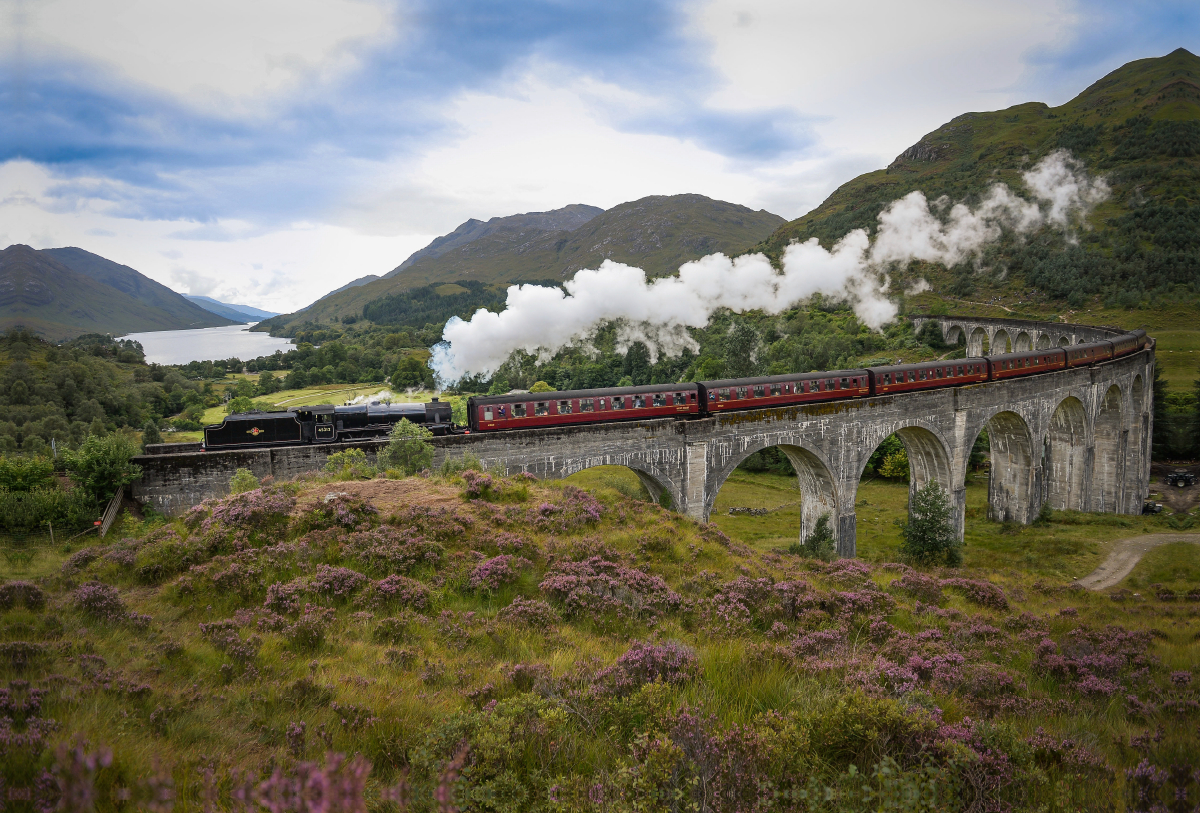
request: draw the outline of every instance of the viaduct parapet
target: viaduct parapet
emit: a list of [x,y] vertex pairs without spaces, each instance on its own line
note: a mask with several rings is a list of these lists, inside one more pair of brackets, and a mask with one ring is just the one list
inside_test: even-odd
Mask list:
[[[822,515],[829,514],[840,556],[855,556],[857,529],[855,506],[858,487],[868,459],[884,438],[897,433],[909,454],[911,491],[935,480],[951,495],[957,531],[963,533],[966,476],[971,449],[985,428],[990,442],[989,516],[999,521],[1032,522],[1045,502],[1056,509],[1138,514],[1148,493],[1154,357],[1152,349],[1095,366],[982,384],[821,404],[730,413],[699,420],[662,420],[435,438],[435,466],[448,458],[472,454],[490,471],[508,474],[527,472],[544,479],[562,478],[594,466],[617,465],[632,468],[655,499],[668,497],[674,509],[706,522],[719,490],[736,466],[758,450],[777,446],[796,468],[801,496],[801,540],[811,532]],[[357,446],[372,457],[385,441],[225,452],[154,454],[137,458],[144,475],[133,487],[134,497],[166,514],[178,514],[204,499],[225,494],[233,472],[240,467],[282,479],[323,467],[328,454]],[[939,322],[948,342],[985,334],[990,348],[1002,353],[1008,341],[1046,347],[1097,340],[1117,332],[1110,329],[1042,323],[918,316],[918,326],[931,319]]]

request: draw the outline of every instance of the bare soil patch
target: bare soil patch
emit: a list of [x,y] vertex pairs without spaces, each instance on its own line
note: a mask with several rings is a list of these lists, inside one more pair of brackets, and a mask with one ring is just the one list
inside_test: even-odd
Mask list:
[[1117,541],[1104,562],[1091,573],[1078,581],[1079,585],[1092,590],[1103,590],[1117,585],[1131,572],[1146,552],[1153,548],[1163,544],[1178,542],[1191,542],[1200,544],[1200,534],[1173,533],[1143,535]]
[[458,504],[461,500],[460,491],[452,487],[432,482],[419,477],[412,477],[401,480],[390,480],[380,479],[324,483],[307,488],[298,495],[296,514],[306,512],[321,502],[327,495],[343,493],[366,499],[385,516],[409,505],[436,506],[449,506]]

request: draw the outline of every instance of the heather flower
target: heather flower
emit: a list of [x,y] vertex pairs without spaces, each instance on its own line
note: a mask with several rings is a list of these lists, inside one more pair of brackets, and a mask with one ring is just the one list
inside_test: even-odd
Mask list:
[[370,570],[382,573],[409,573],[425,565],[436,567],[443,558],[444,550],[441,544],[431,541],[411,530],[402,531],[388,526],[382,526],[368,531],[350,534],[346,544],[354,552],[354,556]]
[[430,592],[422,583],[406,577],[393,574],[381,580],[372,582],[365,593],[362,602],[368,606],[378,607],[384,605],[402,607],[409,607],[419,610],[426,609],[430,603]]
[[474,590],[491,592],[516,580],[520,570],[531,566],[532,562],[522,557],[503,554],[482,562],[474,568],[469,578],[469,586]]
[[981,606],[1003,611],[1009,608],[1007,599],[1002,588],[990,582],[963,578],[942,579],[941,586],[958,590],[968,601]]
[[83,548],[70,556],[63,564],[61,569],[64,574],[68,575],[72,575],[78,572],[97,559],[107,550],[107,546],[93,546]]
[[44,591],[35,584],[25,581],[13,581],[0,585],[0,611],[6,611],[11,609],[19,603],[29,610],[38,611],[44,607],[46,599]]
[[368,578],[359,572],[343,567],[337,567],[326,565],[319,565],[308,583],[308,589],[317,595],[337,600],[346,600],[356,591],[365,584],[369,582]]
[[295,621],[283,630],[283,635],[292,645],[304,649],[314,649],[323,644],[325,635],[336,619],[336,615],[332,609],[306,603],[302,615]]
[[329,493],[309,512],[308,519],[312,526],[320,528],[340,527],[345,528],[363,528],[379,514],[378,510],[365,498],[343,493]]
[[544,601],[537,599],[526,599],[518,595],[507,607],[501,609],[497,614],[497,620],[528,628],[546,630],[551,628],[560,622],[560,617],[553,607]]
[[1181,688],[1190,685],[1192,678],[1192,674],[1190,671],[1182,670],[1172,671],[1170,675],[1170,681],[1173,685]]
[[557,564],[541,582],[540,589],[549,596],[561,602],[569,615],[600,615],[610,612],[654,617],[664,612],[677,609],[682,600],[661,577],[651,575],[635,568],[627,567],[595,557],[582,562],[565,562]]
[[899,578],[891,582],[887,587],[890,591],[903,593],[927,604],[940,605],[945,598],[942,592],[942,584],[940,580],[915,570],[908,570]]
[[532,690],[535,685],[549,681],[551,677],[550,668],[542,664],[516,664],[506,671],[506,676],[517,691],[524,692]]
[[117,620],[126,616],[126,611],[116,588],[97,581],[90,581],[75,590],[73,596],[76,607],[91,617],[102,620]]
[[307,585],[303,579],[296,579],[285,583],[281,582],[273,583],[268,588],[264,607],[279,613],[292,613],[300,610]]
[[[245,492],[211,503],[211,512],[200,524],[201,530],[206,533],[220,526],[230,528],[259,529],[284,522],[295,505],[295,498],[282,489],[266,487]],[[197,507],[203,510],[209,506],[208,502]]]
[[475,521],[472,517],[461,514],[453,508],[409,505],[388,518],[388,523],[400,528],[419,532],[422,536],[442,541],[454,541],[462,538]]
[[699,660],[694,650],[680,643],[653,644],[645,642],[636,642],[613,665],[597,673],[595,683],[618,695],[628,694],[644,684],[657,681],[670,684],[682,684],[698,678],[701,672]]

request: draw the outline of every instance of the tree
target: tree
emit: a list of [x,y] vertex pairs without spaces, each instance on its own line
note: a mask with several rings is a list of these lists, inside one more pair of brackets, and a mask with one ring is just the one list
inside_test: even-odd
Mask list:
[[792,543],[789,547],[789,553],[807,558],[818,558],[829,562],[836,557],[836,552],[829,514],[823,514],[818,519],[814,527],[805,540]]
[[758,333],[751,324],[739,318],[733,322],[723,341],[724,348],[725,374],[732,378],[750,377],[759,374],[758,350],[761,340]]
[[410,476],[422,470],[429,468],[433,461],[434,450],[431,440],[433,436],[432,432],[424,427],[410,422],[404,418],[393,427],[389,437],[390,441],[387,447],[379,452],[380,469],[400,469]]
[[958,539],[951,521],[951,507],[948,497],[936,481],[931,481],[912,495],[908,520],[898,522],[902,538],[900,549],[903,556],[916,563],[925,565],[942,564],[957,566],[962,562],[962,542]]
[[538,381],[529,389],[530,393],[536,393],[553,392],[557,390],[544,381]]
[[259,481],[248,468],[238,468],[231,479],[230,486],[230,494],[238,494],[253,490],[259,487]]
[[157,422],[152,419],[147,421],[143,429],[142,442],[143,452],[148,445],[162,443],[162,437],[158,427]]
[[506,394],[511,389],[507,378],[503,374],[498,372],[493,377],[487,395],[493,395]]
[[131,462],[131,458],[140,451],[137,444],[129,434],[118,432],[107,436],[90,435],[77,450],[65,454],[65,467],[76,484],[101,501],[110,499],[121,488],[139,477],[141,473],[141,467]]

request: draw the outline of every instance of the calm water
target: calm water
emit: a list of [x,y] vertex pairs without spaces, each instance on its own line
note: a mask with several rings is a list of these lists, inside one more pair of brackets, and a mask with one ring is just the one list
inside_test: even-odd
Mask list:
[[250,325],[235,325],[202,329],[134,333],[121,337],[139,342],[145,350],[146,361],[162,364],[185,364],[192,361],[221,360],[234,357],[245,360],[272,354],[277,350],[287,351],[295,348],[289,339],[272,337],[265,333],[253,333],[249,331]]

